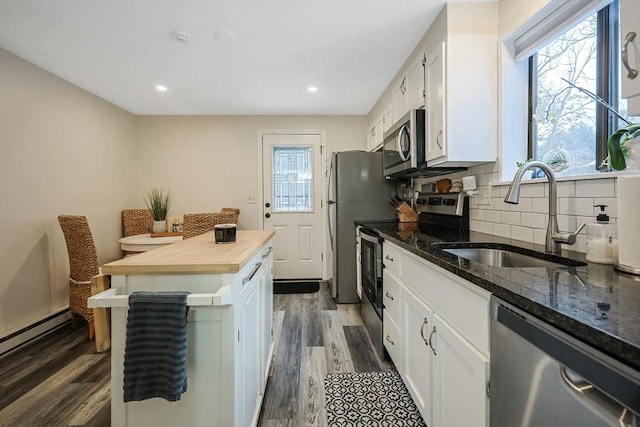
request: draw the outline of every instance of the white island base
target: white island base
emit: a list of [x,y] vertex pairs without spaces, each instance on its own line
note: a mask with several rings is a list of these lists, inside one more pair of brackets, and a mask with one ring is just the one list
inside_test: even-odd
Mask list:
[[[236,244],[230,245],[214,245],[213,232],[103,266],[105,273],[112,274],[111,289],[91,298],[92,307],[112,307],[111,394],[111,425],[135,427],[150,426],[186,426],[245,427],[257,424],[273,352],[272,331],[273,284],[272,275],[272,231],[239,231]],[[187,390],[177,403],[158,398],[137,402],[123,402],[123,371],[128,295],[135,291],[190,291],[187,303],[190,307],[188,318]],[[190,266],[179,261],[190,252],[196,251],[211,250],[216,262],[203,261],[203,256]],[[226,263],[220,256],[234,255],[234,260]],[[165,268],[174,272],[156,272]]]

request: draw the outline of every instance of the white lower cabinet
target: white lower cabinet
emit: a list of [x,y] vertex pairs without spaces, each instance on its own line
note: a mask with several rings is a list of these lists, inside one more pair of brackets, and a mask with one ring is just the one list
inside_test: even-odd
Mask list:
[[243,385],[242,389],[244,394],[242,401],[245,406],[242,411],[245,425],[255,425],[254,418],[257,423],[257,415],[259,415],[259,403],[261,399],[261,385],[262,381],[261,366],[261,351],[255,351],[261,348],[261,321],[260,317],[261,311],[260,278],[256,277],[245,285],[241,295],[241,314],[240,329],[238,333],[240,364],[242,368]]
[[404,287],[402,294],[401,312],[404,331],[404,342],[402,348],[402,363],[404,367],[404,374],[403,379],[412,397],[426,424],[432,427],[433,412],[433,395],[434,375],[433,352],[429,344],[429,338],[433,329],[433,310]]
[[488,426],[488,414],[489,402],[487,392],[487,387],[489,368],[489,359],[480,353],[472,346],[445,321],[436,314],[434,318],[433,326],[437,332],[433,335],[432,344],[435,352],[433,374],[434,378],[433,403],[433,426],[446,427],[473,426]]
[[403,266],[402,281],[385,271],[385,285],[390,282],[394,294],[400,293],[399,322],[386,322],[389,317],[385,309],[385,330],[392,336],[395,329],[399,329],[401,342],[400,351],[391,351],[395,346],[386,346],[426,424],[430,427],[488,426],[489,403],[487,389],[489,378],[489,349],[488,345],[489,311],[489,293],[457,277],[448,277],[450,273],[397,246],[385,242],[385,249],[389,246],[394,250],[394,260]]

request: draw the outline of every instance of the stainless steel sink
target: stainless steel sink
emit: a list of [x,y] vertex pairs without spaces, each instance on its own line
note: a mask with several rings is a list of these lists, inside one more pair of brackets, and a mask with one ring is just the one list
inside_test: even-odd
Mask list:
[[525,250],[510,245],[488,244],[492,247],[482,247],[477,243],[472,243],[473,247],[461,247],[459,245],[450,245],[456,247],[445,247],[448,245],[434,245],[446,252],[472,262],[493,267],[522,268],[557,267],[573,267],[586,265],[586,263],[567,258],[530,251],[527,251],[532,253],[527,255]]

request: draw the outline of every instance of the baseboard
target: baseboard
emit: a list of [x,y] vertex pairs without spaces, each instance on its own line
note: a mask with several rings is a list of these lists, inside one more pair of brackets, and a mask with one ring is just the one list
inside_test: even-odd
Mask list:
[[0,338],[0,357],[4,356],[16,350],[22,346],[34,340],[39,337],[48,333],[66,323],[71,319],[71,315],[67,307],[65,309],[48,316],[27,326],[9,334],[7,336]]

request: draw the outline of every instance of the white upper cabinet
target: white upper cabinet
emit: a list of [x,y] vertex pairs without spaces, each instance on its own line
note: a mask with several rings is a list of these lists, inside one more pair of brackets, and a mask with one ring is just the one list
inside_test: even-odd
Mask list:
[[[622,50],[621,56],[623,64],[621,69],[622,83],[622,97],[627,98],[640,96],[640,2],[637,0],[621,0],[620,5],[620,42]],[[634,112],[640,114],[640,111]]]
[[383,116],[377,116],[369,125],[367,135],[367,151],[374,151],[378,149],[382,146],[383,140]]
[[393,124],[399,121],[409,110],[421,108],[425,105],[424,87],[425,89],[424,78],[424,54],[420,52],[408,65],[400,77],[393,86],[392,93],[392,106]]
[[383,132],[385,132],[390,129],[393,123],[392,103],[388,103],[385,107],[383,113]]
[[[498,48],[496,25],[488,24],[497,21],[497,9],[491,4],[448,4],[446,11],[437,18],[446,21],[438,23],[438,28],[444,29],[440,39],[426,55],[425,67],[427,162],[428,166],[470,166],[474,164],[495,161],[497,157],[497,94],[498,80],[497,76]],[[461,22],[475,24],[462,27]]]

